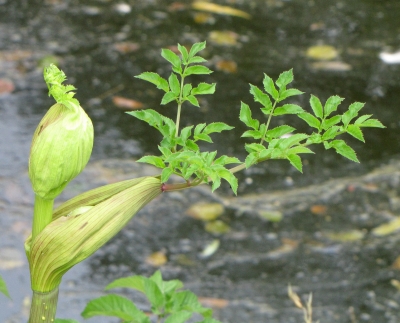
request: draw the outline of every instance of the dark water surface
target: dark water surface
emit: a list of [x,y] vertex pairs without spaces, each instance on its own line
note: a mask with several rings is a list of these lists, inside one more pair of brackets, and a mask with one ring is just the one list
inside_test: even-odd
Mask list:
[[[38,122],[52,102],[47,96],[39,62],[50,55],[55,55],[72,83],[78,88],[77,97],[94,122],[96,136],[92,162],[112,158],[135,159],[144,154],[157,152],[158,135],[145,124],[127,115],[113,104],[110,93],[134,99],[169,116],[173,117],[173,106],[159,107],[162,93],[149,84],[132,77],[144,71],[155,71],[167,78],[170,72],[168,64],[160,55],[161,48],[207,40],[207,49],[203,52],[213,70],[217,61],[223,59],[237,62],[237,74],[215,71],[211,76],[192,80],[218,83],[216,95],[202,97],[202,109],[187,106],[183,113],[184,126],[200,122],[223,121],[236,127],[235,131],[213,138],[219,153],[244,157],[243,140],[238,138],[245,129],[238,119],[241,100],[258,109],[248,92],[248,82],[261,86],[263,71],[275,79],[283,70],[294,68],[295,86],[307,94],[293,100],[307,109],[310,92],[325,100],[333,93],[345,98],[344,107],[354,101],[367,102],[363,112],[381,120],[388,129],[368,129],[365,133],[366,145],[349,138],[362,164],[355,164],[321,147],[316,149],[317,155],[305,157],[304,175],[299,174],[286,161],[270,162],[253,168],[241,175],[240,194],[270,192],[280,189],[306,187],[331,179],[362,175],[397,158],[399,150],[398,106],[400,101],[400,65],[385,64],[379,57],[379,52],[395,52],[400,46],[399,1],[346,1],[281,1],[277,0],[237,1],[217,1],[223,5],[228,5],[251,13],[250,20],[214,14],[208,24],[196,24],[190,1],[181,1],[181,11],[173,1],[69,1],[49,0],[33,5],[30,1],[0,0],[0,79],[10,79],[16,87],[12,93],[0,95],[0,175],[3,189],[1,211],[4,228],[13,227],[14,221],[27,222],[33,198],[29,192],[26,171],[31,136]],[[285,286],[292,278],[301,276],[334,282],[337,278],[327,269],[335,262],[326,250],[299,269],[292,261],[279,282],[279,276],[268,282],[268,272],[276,274],[286,261],[283,257],[279,266],[269,266],[268,257],[263,259],[260,241],[278,246],[283,229],[283,237],[302,240],[308,229],[316,231],[309,214],[300,214],[281,224],[279,229],[267,225],[243,246],[233,251],[223,244],[220,265],[204,263],[188,271],[177,267],[166,269],[170,278],[181,277],[204,295],[225,298],[230,295],[215,282],[223,281],[236,287],[232,301],[237,301],[237,309],[249,315],[241,317],[241,322],[293,322],[294,312],[284,310],[292,306],[285,295]],[[73,311],[66,302],[60,305],[61,316],[76,315],[82,308],[82,301],[97,296],[100,288],[121,273],[150,273],[152,269],[139,265],[143,258],[132,257],[131,263],[120,266],[118,259],[130,257],[118,245],[124,245],[123,237],[116,240],[86,267],[75,270],[77,277],[93,277],[93,285],[83,287],[87,291],[72,302]],[[320,310],[320,322],[352,322],[348,316],[339,316],[351,306],[355,306],[357,320],[364,322],[392,322],[387,318],[378,320],[380,314],[370,308],[372,287],[350,297],[334,308],[328,306],[338,303],[343,289],[326,299],[321,298],[321,307],[334,312],[331,316]],[[137,240],[139,253],[154,252],[168,245],[171,256],[182,251],[173,251],[174,237],[179,241],[192,238],[198,250],[211,237],[201,229],[193,236],[181,237],[189,224],[197,228],[195,223],[177,220],[176,233],[168,231],[168,240],[152,237],[153,228],[143,242]],[[322,44],[332,45],[339,51],[338,62],[348,64],[350,70],[317,70],[306,54],[308,47]],[[23,290],[15,303],[0,311],[0,322],[21,311],[23,296],[29,294],[26,266],[14,277],[9,270],[2,273],[15,289]],[[183,205],[213,198],[195,191],[187,196],[172,195],[173,199],[164,199],[166,214],[184,211]],[[237,35],[236,45],[226,46],[212,42],[209,34],[214,31],[231,31]],[[257,221],[236,219],[232,210],[226,215],[243,231],[252,236],[252,225],[258,226]],[[4,231],[1,248],[15,247],[21,235]],[[361,198],[354,207],[371,216],[377,215],[366,207],[374,203]],[[366,262],[373,272],[366,276],[378,281],[376,267],[372,263],[381,253],[373,248],[372,262]],[[122,42],[135,43],[138,49],[123,53],[114,46]],[[329,287],[311,281],[302,285],[302,292],[320,288],[332,291]],[[289,117],[288,121],[301,132],[309,131],[304,122]],[[219,319],[235,323],[235,305]],[[389,202],[376,213],[387,211],[386,220],[397,214]],[[326,277],[314,276],[314,262],[326,264],[320,270]],[[367,225],[357,221],[357,228],[370,229],[380,221],[372,221]],[[80,279],[70,285],[64,284],[63,288],[79,291]],[[123,254],[117,259],[106,255],[113,248]],[[335,200],[336,205],[349,204],[344,195]],[[349,247],[347,261],[357,253],[353,247]],[[385,287],[392,291],[388,283],[391,274],[384,274]],[[382,244],[384,256],[389,253],[381,240],[372,246]],[[395,255],[390,253],[384,263],[389,265]],[[364,291],[369,298],[357,304]],[[100,183],[114,180],[118,176],[114,174]],[[241,252],[247,253],[256,260],[245,259]],[[265,298],[260,286],[265,289],[270,298]],[[344,210],[336,210],[332,216],[342,214]],[[308,200],[305,209],[316,201]],[[232,274],[229,268],[241,268]],[[267,235],[277,229],[277,236]],[[257,248],[261,248],[256,256],[252,254]],[[228,258],[240,260],[232,264]],[[116,272],[105,275],[110,268]],[[175,202],[182,208],[176,211]],[[361,242],[356,248],[363,251]],[[340,268],[349,271],[344,263]],[[391,241],[393,248],[399,243]]]

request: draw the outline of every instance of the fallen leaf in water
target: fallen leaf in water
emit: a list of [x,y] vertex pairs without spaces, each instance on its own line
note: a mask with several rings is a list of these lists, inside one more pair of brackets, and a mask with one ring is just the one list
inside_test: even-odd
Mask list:
[[225,299],[215,298],[203,297],[199,297],[198,299],[201,304],[205,307],[209,307],[215,309],[221,309],[226,307],[229,305],[229,301]]
[[350,231],[334,232],[326,232],[322,234],[332,241],[344,242],[346,242],[357,241],[363,239],[365,235],[365,232],[360,230],[348,230]]
[[216,203],[199,203],[191,206],[186,212],[189,216],[194,217],[193,218],[205,221],[211,221],[217,219],[224,211],[224,207],[222,204]]
[[259,211],[258,213],[261,218],[267,220],[271,222],[278,222],[282,221],[283,217],[283,216],[282,212],[276,211]]
[[114,104],[119,108],[131,110],[139,109],[143,108],[143,103],[140,102],[135,100],[130,99],[123,97],[117,96],[113,96],[113,98],[112,99]]
[[8,270],[17,268],[22,267],[25,263],[24,259],[24,255],[18,250],[14,248],[10,248],[6,247],[0,249],[0,269]]
[[198,13],[197,12],[194,16],[194,22],[198,24],[207,24],[205,23],[211,24],[215,23],[215,18],[210,14],[202,12]]
[[209,40],[214,43],[219,45],[232,46],[237,44],[238,34],[234,32],[230,31],[211,31],[208,36]]
[[154,267],[159,267],[163,265],[167,262],[167,258],[164,251],[157,251],[159,252],[155,252],[148,256],[145,261],[148,265],[150,265]]
[[395,279],[392,279],[390,282],[392,286],[394,286],[399,292],[400,290],[400,281]]
[[212,255],[218,250],[220,245],[220,241],[217,239],[216,239],[212,241],[212,242],[205,246],[205,247],[202,252],[201,252],[199,256],[202,258],[206,258],[211,256]]
[[115,50],[123,54],[129,53],[137,51],[140,47],[141,46],[137,43],[131,42],[121,42],[119,43],[115,43],[113,46]]
[[311,64],[311,67],[315,70],[335,71],[340,72],[348,71],[352,69],[352,66],[346,63],[338,61],[323,61],[319,62],[315,62]]
[[236,73],[237,71],[237,64],[235,61],[231,60],[220,60],[215,63],[216,70],[221,71],[228,73]]
[[306,54],[307,57],[318,60],[331,60],[337,58],[338,54],[338,52],[333,46],[327,45],[317,45],[308,48]]
[[391,267],[391,268],[396,270],[400,270],[400,256],[398,256],[393,263]]
[[196,10],[205,11],[214,13],[218,14],[234,16],[243,18],[247,19],[251,19],[251,15],[241,10],[233,8],[228,6],[224,6],[209,2],[203,1],[196,1],[192,3],[192,8]]
[[282,239],[282,246],[279,247],[267,253],[267,256],[270,258],[278,258],[282,256],[292,252],[298,247],[299,243],[299,241],[290,239]]
[[311,213],[312,213],[316,215],[325,215],[327,211],[327,207],[324,205],[314,205],[310,207],[310,209]]
[[400,64],[400,51],[398,52],[393,53],[381,52],[379,55],[379,57],[384,63],[389,64]]
[[215,234],[224,234],[230,231],[230,226],[222,221],[218,220],[214,221],[211,221],[206,223],[205,227],[205,231]]
[[167,9],[168,11],[173,12],[185,10],[187,7],[187,5],[181,2],[174,2],[170,4]]
[[186,255],[184,254],[178,254],[177,256],[176,254],[175,260],[179,265],[188,266],[194,266],[196,263]]
[[15,88],[13,82],[7,79],[0,79],[0,95],[2,94],[9,93],[13,92]]
[[398,217],[388,223],[386,223],[382,224],[376,227],[372,230],[372,234],[373,234],[376,236],[385,236],[398,231],[400,230],[400,217]]

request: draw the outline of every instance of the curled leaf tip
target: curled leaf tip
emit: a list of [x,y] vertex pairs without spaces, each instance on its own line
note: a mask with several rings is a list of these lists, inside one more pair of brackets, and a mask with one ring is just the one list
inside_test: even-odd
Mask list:
[[67,79],[65,73],[61,70],[54,64],[50,64],[49,66],[44,69],[44,79],[46,83],[49,90],[49,96],[51,96],[55,99],[57,103],[61,103],[67,106],[70,104],[80,105],[78,101],[74,97],[75,93],[70,91],[76,90],[75,86],[69,85],[63,85],[62,83]]

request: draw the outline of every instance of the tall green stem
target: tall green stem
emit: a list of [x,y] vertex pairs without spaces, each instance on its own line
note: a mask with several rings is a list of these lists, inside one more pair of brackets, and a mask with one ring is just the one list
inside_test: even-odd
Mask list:
[[30,315],[28,323],[54,323],[55,319],[58,299],[59,288],[58,287],[53,290],[49,292],[42,293],[42,292],[33,291],[32,304],[31,303]]
[[32,242],[38,234],[52,221],[52,215],[54,200],[46,200],[35,194],[34,211],[33,221],[32,228]]

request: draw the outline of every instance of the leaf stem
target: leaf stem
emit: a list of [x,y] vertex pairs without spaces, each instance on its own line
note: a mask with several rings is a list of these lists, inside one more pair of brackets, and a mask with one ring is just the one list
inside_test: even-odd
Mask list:
[[30,315],[28,323],[53,323],[55,319],[58,300],[59,287],[56,288],[49,292],[43,292],[33,291],[32,303],[31,304]]
[[265,142],[265,137],[269,127],[270,121],[271,121],[274,110],[278,101],[276,100],[275,100],[268,118],[265,131],[261,139],[260,144],[263,144],[264,140]]

